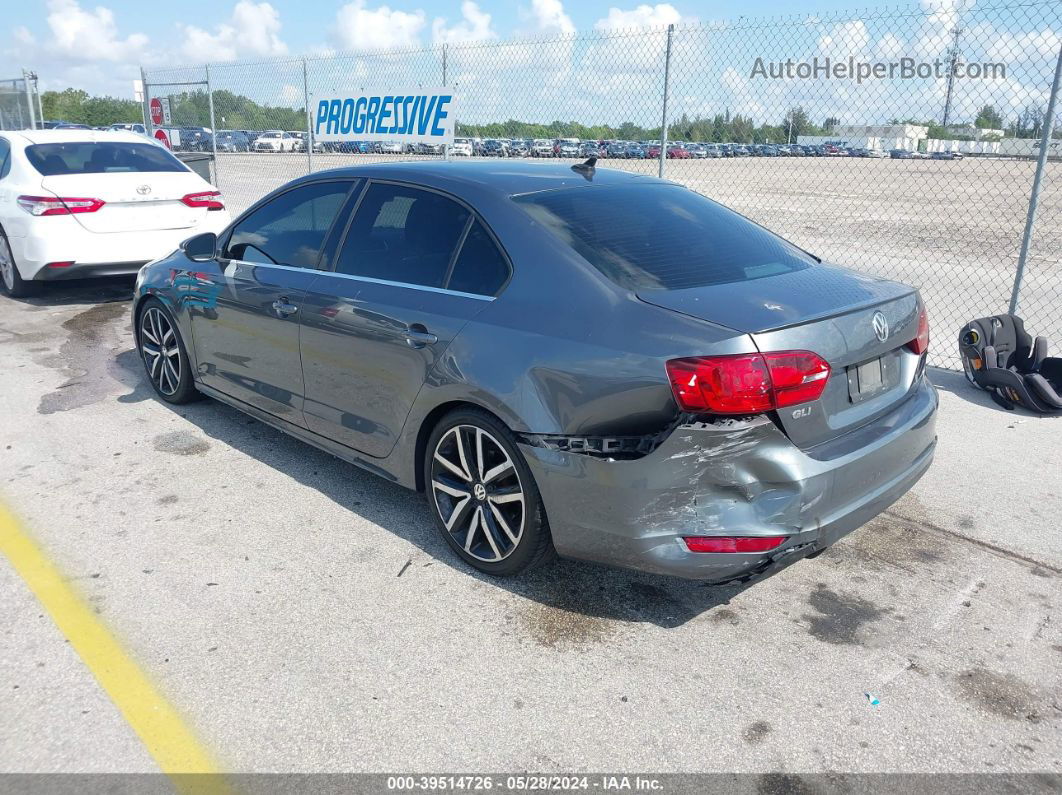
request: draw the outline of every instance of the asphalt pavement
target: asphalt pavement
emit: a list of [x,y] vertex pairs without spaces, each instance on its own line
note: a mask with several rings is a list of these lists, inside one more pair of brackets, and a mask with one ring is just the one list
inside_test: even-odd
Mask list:
[[[455,560],[429,521],[423,499],[210,400],[175,408],[156,400],[141,374],[129,326],[129,281],[59,287],[24,302],[0,299],[0,499],[226,771],[396,771],[734,771],[764,774],[824,772],[1062,772],[1062,625],[1056,613],[1062,586],[1062,421],[1002,410],[951,371],[932,372],[941,393],[938,458],[927,476],[890,510],[825,553],[751,586],[719,587],[565,561],[523,578],[494,581]],[[0,771],[155,771],[158,765],[112,698],[9,561],[0,558]],[[952,345],[953,329],[934,329],[934,344]]]

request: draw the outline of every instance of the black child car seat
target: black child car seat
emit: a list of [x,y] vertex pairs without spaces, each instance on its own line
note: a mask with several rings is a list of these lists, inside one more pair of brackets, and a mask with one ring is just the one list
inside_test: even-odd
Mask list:
[[959,347],[966,376],[973,384],[990,392],[994,400],[1008,410],[1020,405],[1036,413],[1062,413],[1062,358],[1047,358],[1047,340],[1043,337],[1032,338],[1025,329],[1023,320],[1015,315],[1003,314],[970,321],[959,333]]

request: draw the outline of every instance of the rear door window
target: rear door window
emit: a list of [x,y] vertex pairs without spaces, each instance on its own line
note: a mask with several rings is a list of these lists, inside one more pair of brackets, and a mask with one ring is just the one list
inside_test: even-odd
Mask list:
[[90,142],[32,144],[25,149],[28,162],[43,176],[121,172],[188,172],[187,168],[165,149],[152,143]]
[[399,283],[444,288],[456,247],[470,218],[469,210],[456,202],[436,193],[405,186],[373,182],[366,191],[353,220],[336,263],[336,272]]
[[223,253],[225,258],[248,262],[310,268],[316,267],[323,242],[354,183],[349,181],[311,183],[288,190],[262,206],[240,221],[233,229]]
[[803,269],[818,262],[814,257],[742,216],[690,190],[677,186],[659,185],[589,186],[526,194],[513,198],[532,216],[616,284],[631,290],[674,290],[757,279]]
[[487,296],[495,296],[509,278],[509,264],[482,223],[477,220],[473,224],[462,245],[449,280],[445,285],[448,289],[468,293]]

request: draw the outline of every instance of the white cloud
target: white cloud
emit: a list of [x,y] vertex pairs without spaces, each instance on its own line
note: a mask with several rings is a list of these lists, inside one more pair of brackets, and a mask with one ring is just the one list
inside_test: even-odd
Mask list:
[[191,25],[183,26],[185,38],[181,48],[184,57],[195,62],[216,61],[231,61],[244,56],[281,56],[289,51],[279,35],[281,24],[278,11],[267,2],[256,3],[251,0],[241,0],[234,6],[230,21],[216,25],[214,33]]
[[99,6],[90,11],[83,10],[76,0],[49,0],[47,21],[53,37],[48,46],[55,54],[80,62],[99,61],[117,62],[135,60],[144,56],[148,43],[148,37],[141,33],[133,33],[123,39],[119,36],[113,12],[104,6]]
[[337,14],[334,35],[337,43],[342,50],[365,51],[394,48],[407,48],[420,44],[420,33],[427,23],[423,9],[410,13],[392,9],[386,5],[371,9],[366,7],[366,0],[354,0],[340,8]]
[[870,36],[866,24],[860,20],[855,20],[834,25],[827,33],[820,38],[818,44],[820,53],[835,59],[843,59],[849,56],[859,57],[863,56],[870,41]]
[[1026,62],[1031,61],[1034,53],[1042,59],[1049,59],[1057,56],[1062,42],[1062,34],[1048,29],[1018,34],[1002,33],[992,37],[988,52],[990,58],[994,61],[1011,63],[1017,60]]
[[902,40],[892,33],[886,33],[878,42],[876,46],[876,53],[880,58],[888,60],[897,58],[904,52],[904,44]]
[[36,38],[30,30],[23,26],[18,26],[13,30],[12,34],[17,44],[27,46],[32,46],[36,44]]
[[593,27],[600,30],[610,30],[655,27],[665,27],[672,24],[689,23],[695,23],[697,18],[689,17],[683,17],[675,7],[667,3],[654,5],[642,4],[631,10],[623,10],[610,6],[607,16],[597,21]]
[[538,33],[570,35],[576,32],[575,25],[565,11],[561,0],[532,0],[530,11],[520,8],[520,16],[530,23],[532,28],[531,33]]
[[464,0],[461,7],[462,21],[457,23],[452,27],[447,27],[447,20],[443,18],[435,18],[432,27],[432,41],[437,44],[454,44],[484,41],[498,38],[491,26],[491,15],[481,10],[477,3],[472,0]]

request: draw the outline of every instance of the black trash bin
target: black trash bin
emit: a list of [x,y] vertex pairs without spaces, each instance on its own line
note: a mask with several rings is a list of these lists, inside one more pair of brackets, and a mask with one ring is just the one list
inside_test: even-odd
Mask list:
[[213,153],[207,152],[174,152],[173,154],[193,171],[205,180],[213,185],[216,185],[215,181],[212,176],[211,164],[214,159]]

